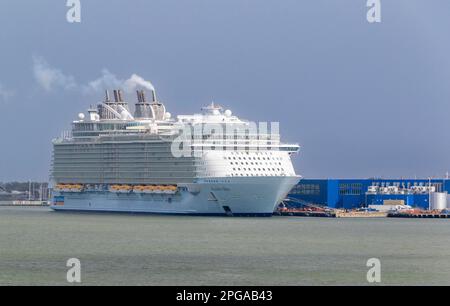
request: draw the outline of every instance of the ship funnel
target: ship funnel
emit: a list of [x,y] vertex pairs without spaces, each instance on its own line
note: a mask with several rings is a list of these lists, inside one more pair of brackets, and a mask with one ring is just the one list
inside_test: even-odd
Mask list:
[[138,89],[136,92],[137,94],[138,102],[143,102],[141,97],[141,93]]
[[137,94],[138,102],[141,103],[145,103],[146,101],[144,90],[137,90],[136,92]]
[[156,92],[153,88],[152,93],[152,101],[155,102],[157,101],[156,96]]
[[105,90],[105,102],[110,102],[110,100],[109,91],[107,90]]
[[129,111],[127,102],[123,102],[122,91],[117,89],[113,90],[114,102],[111,102],[108,90],[105,91],[105,103],[98,104],[98,114],[101,119],[113,119],[128,120],[133,118]]
[[154,117],[150,103],[146,102],[145,94],[144,90],[136,90],[137,97],[139,102],[135,104],[135,113],[134,117],[137,118],[152,118]]

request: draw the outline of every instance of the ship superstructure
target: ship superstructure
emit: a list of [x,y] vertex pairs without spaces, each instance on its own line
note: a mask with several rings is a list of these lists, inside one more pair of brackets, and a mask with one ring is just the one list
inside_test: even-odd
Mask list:
[[121,90],[114,90],[112,98],[107,90],[105,99],[95,107],[89,108],[87,116],[81,113],[72,124],[72,130],[53,141],[53,159],[51,175],[54,186],[52,208],[56,210],[80,210],[186,214],[232,215],[271,215],[274,209],[300,178],[295,172],[289,156],[299,150],[298,144],[281,144],[279,133],[238,118],[232,112],[212,103],[199,114],[178,116],[174,119],[161,102],[157,100],[155,91],[151,90],[151,101],[147,101],[145,91],[137,90],[137,102],[132,114]]

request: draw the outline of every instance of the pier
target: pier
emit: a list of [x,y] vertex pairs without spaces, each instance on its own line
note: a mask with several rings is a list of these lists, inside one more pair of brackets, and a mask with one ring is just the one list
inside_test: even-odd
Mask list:
[[450,218],[450,214],[438,213],[426,212],[423,212],[419,213],[390,213],[386,216],[388,217],[395,218],[440,218],[444,219],[446,218]]
[[281,210],[274,213],[274,215],[283,216],[292,216],[311,217],[320,217],[335,218],[336,214],[333,212],[316,211],[298,210],[292,209],[290,210]]
[[25,200],[13,200],[11,201],[0,201],[0,206],[28,206],[32,207],[39,206],[47,206],[49,205],[47,201],[43,201]]
[[385,212],[373,211],[375,212],[369,211],[370,212],[364,211],[337,211],[336,213],[336,217],[343,218],[382,218],[387,217],[388,214]]

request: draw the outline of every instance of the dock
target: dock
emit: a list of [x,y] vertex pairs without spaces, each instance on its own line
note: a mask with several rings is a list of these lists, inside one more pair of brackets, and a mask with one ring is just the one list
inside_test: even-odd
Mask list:
[[43,201],[25,200],[12,200],[8,201],[0,201],[0,206],[13,206],[30,207],[47,206],[49,205],[47,201]]
[[390,213],[386,216],[388,217],[395,218],[428,218],[443,219],[450,218],[450,214],[436,213],[429,213],[423,212],[425,213]]
[[336,214],[333,212],[312,211],[292,210],[285,210],[283,211],[278,211],[274,213],[274,215],[283,216],[292,216],[311,217],[318,217],[335,218]]
[[337,211],[336,213],[336,217],[341,218],[383,218],[387,217],[388,213],[384,212],[380,212],[376,211],[376,212],[356,211]]

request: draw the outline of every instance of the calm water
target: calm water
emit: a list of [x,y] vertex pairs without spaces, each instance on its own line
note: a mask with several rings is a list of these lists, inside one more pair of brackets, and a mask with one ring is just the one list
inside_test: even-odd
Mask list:
[[5,285],[66,285],[66,260],[73,257],[80,259],[82,266],[82,283],[96,285],[110,284],[115,285],[318,285],[349,284],[366,285],[367,259],[373,257],[380,258],[382,266],[382,284],[441,284],[450,285],[450,220],[378,219],[339,219],[284,217],[262,218],[225,218],[98,214],[55,213],[46,208],[4,208],[0,209],[0,284]]

